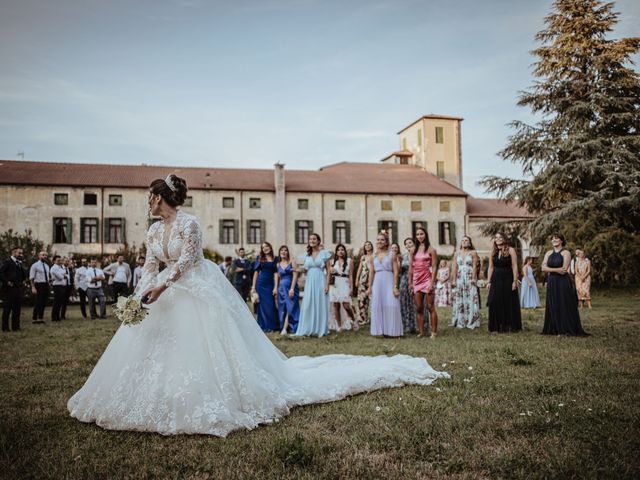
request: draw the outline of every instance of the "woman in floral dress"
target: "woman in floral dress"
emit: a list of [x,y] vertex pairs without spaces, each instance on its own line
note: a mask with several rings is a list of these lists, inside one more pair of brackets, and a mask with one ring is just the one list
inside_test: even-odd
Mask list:
[[409,273],[410,261],[415,245],[412,238],[408,238],[404,240],[404,245],[407,251],[402,256],[400,275],[400,296],[402,320],[405,332],[412,333],[417,333],[416,318],[416,313],[415,304],[413,296],[413,292],[410,288]]
[[461,241],[461,247],[455,256],[455,261],[452,274],[453,282],[453,302],[451,326],[458,328],[465,328],[474,329],[480,327],[480,310],[479,293],[476,284],[476,276],[478,260],[478,256],[470,237],[464,236]]
[[435,302],[437,307],[444,307],[451,306],[451,294],[450,269],[447,260],[441,260],[437,274],[436,293]]
[[370,322],[370,300],[367,291],[369,283],[370,270],[369,266],[372,259],[373,251],[373,245],[370,241],[366,241],[363,246],[362,253],[359,260],[359,264],[356,276],[356,282],[358,306],[358,312],[357,319],[360,325],[369,324]]

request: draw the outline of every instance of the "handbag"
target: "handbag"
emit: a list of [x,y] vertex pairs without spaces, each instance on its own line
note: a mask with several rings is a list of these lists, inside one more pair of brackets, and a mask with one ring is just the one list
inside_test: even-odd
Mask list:
[[334,286],[335,284],[336,274],[330,274],[329,285],[330,285]]
[[251,298],[252,303],[256,304],[259,303],[259,295],[256,293],[258,292],[253,291],[250,296]]

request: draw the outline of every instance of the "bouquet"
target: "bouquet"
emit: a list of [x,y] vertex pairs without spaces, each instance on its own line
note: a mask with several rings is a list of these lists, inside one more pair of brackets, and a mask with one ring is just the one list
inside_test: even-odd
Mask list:
[[117,302],[114,306],[114,311],[116,316],[123,324],[130,325],[135,325],[141,323],[148,313],[148,310],[144,308],[140,298],[134,295],[127,297],[119,296]]

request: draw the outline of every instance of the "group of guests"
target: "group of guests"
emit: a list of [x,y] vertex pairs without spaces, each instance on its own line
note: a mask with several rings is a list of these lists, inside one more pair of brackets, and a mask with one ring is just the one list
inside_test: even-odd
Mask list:
[[[475,329],[481,325],[481,286],[487,287],[488,328],[491,333],[516,332],[522,330],[521,301],[532,302],[535,296],[528,290],[535,287],[531,258],[527,256],[522,272],[522,296],[518,294],[519,278],[516,252],[502,233],[495,234],[486,281],[477,277],[482,276],[477,252],[470,237],[464,236],[452,260],[452,266],[442,259],[439,264],[437,252],[430,243],[427,231],[418,227],[414,238],[404,239],[405,252],[382,232],[377,236],[375,249],[371,242],[366,241],[356,267],[343,244],[337,245],[333,254],[323,248],[320,236],[315,233],[310,235],[306,254],[298,265],[292,260],[288,247],[284,244],[276,253],[270,243],[263,242],[257,259],[253,265],[244,258],[244,252],[231,264],[242,273],[242,281],[252,279],[248,294],[236,275],[236,287],[243,297],[254,302],[258,323],[263,330],[294,334],[298,336],[324,336],[331,330],[357,329],[368,324],[372,336],[398,337],[408,333],[424,336],[428,325],[430,338],[436,337],[438,329],[438,307],[452,307],[451,327]],[[545,256],[542,267],[548,279],[544,334],[584,335],[578,311],[578,298],[569,275],[571,257],[564,248],[565,240],[561,234],[553,234],[552,248]],[[299,304],[298,276],[301,271],[306,273],[303,300]],[[578,256],[575,271],[588,272],[586,268]],[[357,312],[352,307],[352,296],[357,296]],[[243,272],[253,271],[251,276]]]
[[[83,319],[87,317],[87,303],[90,319],[106,318],[106,303],[105,286],[109,286],[114,299],[122,295],[127,296],[141,278],[145,258],[141,255],[137,260],[137,264],[133,272],[122,255],[117,256],[117,260],[101,269],[96,258],[81,258],[78,266],[73,258],[54,255],[50,264],[47,251],[39,252],[37,261],[30,266],[28,272],[23,265],[24,257],[22,248],[16,246],[11,251],[11,257],[0,264],[0,282],[2,282],[3,302],[2,331],[19,331],[24,289],[27,279],[35,303],[32,313],[32,323],[37,324],[45,323],[46,307],[53,292],[50,318],[53,323],[66,319],[67,308],[72,298],[77,295]],[[96,302],[99,306],[99,312],[96,306]]]

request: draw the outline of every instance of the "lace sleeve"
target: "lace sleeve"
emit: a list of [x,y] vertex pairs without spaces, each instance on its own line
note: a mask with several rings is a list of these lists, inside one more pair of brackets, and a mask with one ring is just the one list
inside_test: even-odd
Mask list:
[[165,286],[169,287],[179,279],[185,271],[192,267],[199,258],[202,251],[202,233],[199,223],[194,219],[188,219],[185,223],[184,227],[182,231],[183,241],[181,252],[177,262],[173,267],[165,282]]
[[146,289],[155,287],[156,279],[159,272],[159,263],[153,252],[153,249],[151,245],[155,224],[149,228],[147,233],[145,262],[143,267],[141,276],[134,290],[134,295],[140,296]]

